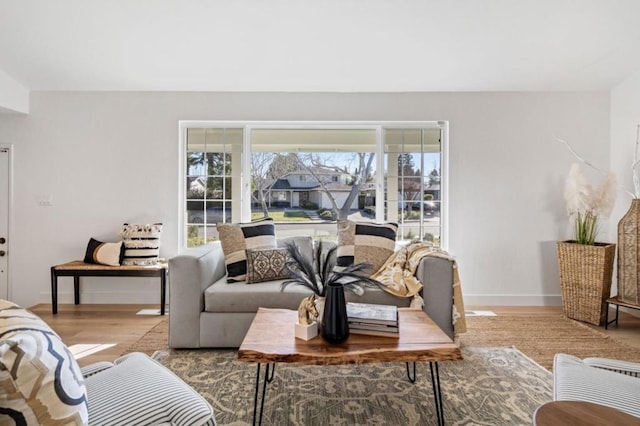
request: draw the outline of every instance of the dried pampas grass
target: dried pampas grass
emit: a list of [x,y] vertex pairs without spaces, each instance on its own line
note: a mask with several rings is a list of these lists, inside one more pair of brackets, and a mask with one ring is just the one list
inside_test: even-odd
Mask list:
[[574,163],[571,167],[569,174],[566,180],[564,196],[566,202],[567,214],[571,215],[589,210],[591,203],[591,196],[593,189],[586,179],[582,172],[578,163]]
[[616,182],[614,173],[608,173],[600,186],[594,189],[587,181],[582,172],[578,163],[574,163],[571,168],[565,184],[565,193],[564,193],[568,215],[574,223],[575,239],[578,243],[593,245],[598,231],[597,223],[599,217],[607,217],[611,214],[616,198]]

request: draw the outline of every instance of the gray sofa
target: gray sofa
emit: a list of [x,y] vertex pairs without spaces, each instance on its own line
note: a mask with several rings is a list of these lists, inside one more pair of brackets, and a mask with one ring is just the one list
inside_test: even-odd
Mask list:
[[[191,248],[169,260],[170,312],[169,346],[173,348],[227,347],[234,348],[239,347],[259,307],[297,309],[302,298],[311,293],[303,286],[291,285],[281,292],[281,281],[247,284],[243,282],[227,283],[223,251],[219,241],[195,248]],[[422,296],[425,302],[424,311],[453,339],[452,311],[453,297],[452,291],[453,263],[443,258],[427,257],[422,260],[416,275],[424,285]],[[380,289],[367,289],[362,297],[346,291],[347,301],[396,305],[400,307],[409,306],[410,299],[396,297]]]

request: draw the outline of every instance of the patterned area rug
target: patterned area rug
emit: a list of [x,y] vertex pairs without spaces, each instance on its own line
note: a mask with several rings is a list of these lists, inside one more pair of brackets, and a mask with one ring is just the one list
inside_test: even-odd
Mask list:
[[[274,379],[267,390],[263,423],[269,425],[424,425],[437,424],[428,363],[418,363],[418,379],[414,385],[408,381],[404,364],[400,363],[336,366],[303,366],[278,364]],[[514,348],[483,348],[465,347],[463,351],[464,361],[440,363],[440,376],[444,402],[445,422],[449,425],[530,425],[532,414],[536,407],[552,399],[552,376],[549,372]],[[173,371],[206,398],[213,406],[218,424],[225,425],[252,424],[256,365],[236,361],[236,350],[170,350],[157,352],[154,357]]]

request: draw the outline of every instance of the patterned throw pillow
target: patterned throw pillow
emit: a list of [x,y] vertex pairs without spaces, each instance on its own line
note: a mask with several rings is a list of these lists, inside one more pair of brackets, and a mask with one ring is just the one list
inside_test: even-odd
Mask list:
[[290,260],[289,252],[287,248],[278,248],[274,249],[246,249],[247,267],[246,281],[248,284],[289,278],[290,273],[286,265],[287,261]]
[[356,222],[348,220],[338,220],[338,238],[337,261],[338,266],[348,266],[352,264],[367,263],[371,265],[370,273],[372,274],[382,267],[386,260],[394,253],[396,236],[398,225],[395,223],[388,223],[378,224],[370,222]]
[[125,223],[122,228],[120,234],[123,238],[123,242],[125,249],[122,265],[134,265],[143,266],[154,265],[158,263],[160,242],[160,237],[163,225],[162,223],[148,224],[129,224]]
[[216,224],[225,258],[225,263],[227,271],[227,283],[245,281],[247,272],[246,249],[266,248],[276,248],[275,227],[272,218],[268,218],[259,221],[241,224],[232,224],[220,223]]
[[79,367],[73,356],[59,337],[40,318],[28,311],[8,301],[0,300],[0,408],[0,424],[84,425],[88,423],[88,410],[85,384]]
[[84,260],[85,263],[101,264],[111,266],[120,266],[124,253],[124,249],[123,242],[113,243],[105,243],[91,238],[88,244]]

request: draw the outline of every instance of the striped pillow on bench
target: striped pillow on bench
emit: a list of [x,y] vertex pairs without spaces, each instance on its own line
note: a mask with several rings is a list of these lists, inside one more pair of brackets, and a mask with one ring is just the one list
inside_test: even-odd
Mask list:
[[132,265],[141,266],[154,265],[158,263],[160,242],[160,237],[162,229],[162,223],[146,224],[129,224],[125,223],[120,233],[123,238],[124,250],[122,265]]

